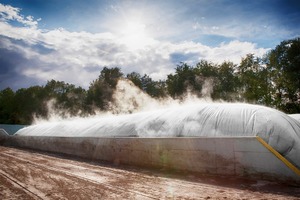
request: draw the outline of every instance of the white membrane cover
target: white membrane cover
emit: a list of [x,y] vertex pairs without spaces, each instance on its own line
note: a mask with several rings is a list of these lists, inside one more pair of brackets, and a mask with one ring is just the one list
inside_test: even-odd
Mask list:
[[273,109],[262,106],[238,103],[239,104],[227,103],[198,103],[151,111],[125,115],[112,116],[112,115],[87,118],[82,118],[70,119],[57,122],[50,122],[29,126],[18,131],[15,135],[32,136],[78,137],[225,137],[232,137],[259,136],[288,160],[299,168],[300,166],[300,122],[283,113]]
[[300,114],[290,114],[289,116],[293,118],[299,122],[300,122]]

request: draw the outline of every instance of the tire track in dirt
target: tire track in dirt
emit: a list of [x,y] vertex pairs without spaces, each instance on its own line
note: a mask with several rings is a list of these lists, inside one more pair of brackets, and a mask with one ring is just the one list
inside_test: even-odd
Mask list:
[[120,187],[115,185],[111,185],[103,182],[92,179],[73,173],[69,172],[70,171],[55,168],[48,165],[44,165],[39,163],[35,163],[27,159],[28,160],[26,160],[22,158],[14,156],[16,155],[11,155],[8,153],[1,152],[2,157],[3,156],[6,156],[12,159],[16,159],[20,161],[21,162],[32,165],[36,167],[43,168],[47,170],[54,172],[52,173],[57,173],[59,172],[69,177],[75,177],[88,182],[99,185],[100,184],[106,188],[118,194],[119,194],[121,190],[123,194],[126,193],[130,193],[135,194],[131,196],[136,196],[136,197],[140,196],[144,198],[155,199],[160,199],[160,197],[155,196],[137,191],[132,190],[127,188]]
[[13,185],[13,186],[22,190],[27,194],[33,199],[49,199],[44,195],[42,195],[42,192],[37,190],[37,189],[31,187],[25,186],[27,185],[23,183],[12,177],[11,176],[0,169],[0,176],[1,176]]
[[[61,169],[61,171],[78,175],[84,175],[80,177],[88,178],[86,176],[87,174],[90,179],[95,180],[95,176],[97,177],[96,181],[99,183],[107,184],[115,188],[121,188],[122,190],[131,191],[137,194],[147,194],[148,197],[156,199],[161,197],[162,194],[165,194],[165,191],[163,187],[158,187],[160,184],[165,182],[164,178],[142,173],[139,170],[139,172],[104,166],[92,164],[84,162],[80,162],[64,158],[50,156],[46,154],[42,154],[34,152],[30,152],[30,153],[18,150],[12,149],[7,149],[5,152],[16,157],[21,158],[24,160],[30,160],[35,163],[39,163],[44,166],[48,164],[52,166],[52,169]],[[156,187],[153,187],[154,184]]]

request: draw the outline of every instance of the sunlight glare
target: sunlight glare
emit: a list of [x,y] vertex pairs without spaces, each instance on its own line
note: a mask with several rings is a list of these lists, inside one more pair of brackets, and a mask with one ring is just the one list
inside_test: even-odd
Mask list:
[[126,45],[129,50],[133,50],[142,49],[148,45],[149,45],[154,41],[148,35],[146,31],[146,27],[147,28],[145,24],[141,22],[133,20],[126,23],[121,29],[121,37],[120,39],[123,44]]

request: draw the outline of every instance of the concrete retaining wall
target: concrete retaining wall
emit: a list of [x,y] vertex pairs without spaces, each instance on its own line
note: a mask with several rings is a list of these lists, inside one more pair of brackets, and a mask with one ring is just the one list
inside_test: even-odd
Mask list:
[[218,175],[231,175],[272,179],[300,183],[300,174],[290,168],[281,159],[276,156],[254,137],[204,138],[100,138],[74,137],[47,137],[25,136],[10,136],[9,143],[15,146],[74,155],[90,159],[94,159],[106,161],[116,164],[121,164],[154,168],[164,168],[166,169]]

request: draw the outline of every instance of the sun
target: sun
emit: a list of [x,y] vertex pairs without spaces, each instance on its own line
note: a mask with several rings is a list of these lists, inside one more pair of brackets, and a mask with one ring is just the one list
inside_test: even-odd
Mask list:
[[145,31],[146,25],[142,23],[135,21],[129,21],[131,22],[127,22],[125,28],[124,26],[124,30],[121,32],[125,35],[129,35],[143,37],[145,35]]
[[131,21],[127,21],[119,28],[121,28],[120,33],[120,40],[129,50],[133,50],[142,49],[151,44],[153,41],[147,32],[147,26],[143,23],[141,21],[135,20],[129,20]]

